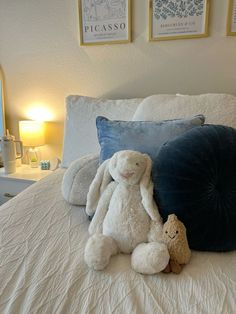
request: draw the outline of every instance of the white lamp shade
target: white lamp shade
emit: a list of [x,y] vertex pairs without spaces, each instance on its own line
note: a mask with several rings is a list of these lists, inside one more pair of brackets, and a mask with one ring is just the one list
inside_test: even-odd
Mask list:
[[29,120],[27,121],[19,121],[19,124],[20,138],[23,143],[24,146],[33,147],[41,146],[45,144],[45,139],[44,122],[38,121],[33,121]]

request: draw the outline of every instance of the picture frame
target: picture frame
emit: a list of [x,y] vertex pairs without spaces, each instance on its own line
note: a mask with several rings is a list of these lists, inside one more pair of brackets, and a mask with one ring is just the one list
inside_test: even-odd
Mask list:
[[0,65],[0,137],[2,137],[5,133],[6,129],[5,120],[5,116],[4,99],[4,92],[3,87],[4,89],[3,83],[4,85],[3,78],[3,74]]
[[82,46],[89,45],[120,44],[127,43],[131,43],[131,0],[78,0],[79,16],[80,40],[80,45]]
[[228,0],[228,8],[227,25],[227,36],[236,36],[236,0]]
[[188,39],[208,37],[209,35],[208,31],[209,17],[210,0],[199,0],[195,2],[191,0],[187,1],[171,0],[149,0],[149,41],[175,40],[178,39]]

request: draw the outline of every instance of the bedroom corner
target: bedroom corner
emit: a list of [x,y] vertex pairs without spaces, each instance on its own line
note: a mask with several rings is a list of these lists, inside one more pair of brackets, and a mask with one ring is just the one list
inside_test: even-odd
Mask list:
[[236,0],[20,0],[0,0],[0,313],[125,314],[161,313],[234,314],[236,307],[236,64]]

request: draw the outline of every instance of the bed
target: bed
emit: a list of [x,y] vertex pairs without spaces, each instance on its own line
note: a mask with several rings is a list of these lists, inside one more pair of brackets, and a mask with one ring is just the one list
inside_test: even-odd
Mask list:
[[[62,168],[33,185],[0,207],[0,313],[199,313],[235,313],[236,305],[236,252],[218,253],[193,251],[191,261],[184,269],[180,275],[162,273],[150,276],[136,273],[130,268],[130,255],[120,255],[112,257],[111,262],[104,271],[98,272],[88,269],[83,258],[84,249],[88,236],[89,221],[82,206],[70,205],[63,197],[61,191],[61,184],[66,168]],[[72,96],[67,99],[67,112],[63,158],[63,167],[67,167],[71,161],[80,155],[96,151],[98,147],[92,139],[87,147],[76,146],[77,152],[70,151],[68,147],[78,140],[78,134],[73,138],[72,133],[81,131],[80,138],[84,146],[84,131],[89,137],[94,132],[93,119],[97,114],[110,114],[110,118],[125,119],[130,119],[142,100],[108,102],[104,105],[101,101]],[[74,121],[75,112],[81,112],[82,130]],[[87,121],[87,130],[83,129]],[[112,113],[108,109],[112,107]],[[232,119],[232,111],[229,118]]]

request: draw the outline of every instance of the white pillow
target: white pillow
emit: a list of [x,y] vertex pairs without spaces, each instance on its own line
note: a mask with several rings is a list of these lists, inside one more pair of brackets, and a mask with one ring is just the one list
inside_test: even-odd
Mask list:
[[89,189],[89,187],[93,180],[96,174],[99,164],[99,154],[90,154],[92,155],[87,155],[72,162],[68,169],[65,172],[63,177],[61,189],[64,199],[68,202],[74,205],[86,205],[87,198],[87,194]]
[[99,152],[99,147],[95,122],[97,116],[102,115],[110,119],[125,120],[131,120],[134,113],[142,99],[107,100],[101,99],[97,99],[84,96],[68,96],[66,99],[66,115],[64,135],[64,142],[62,163],[61,167],[68,167],[72,161],[87,154]]
[[133,118],[134,121],[138,121],[142,120],[147,121],[152,120],[150,121],[180,118],[185,118],[199,114],[203,114],[206,118],[205,123],[214,124],[219,124],[236,127],[236,97],[228,94],[204,94],[200,95],[191,96],[187,95],[154,95],[146,98],[141,102],[136,111]]

